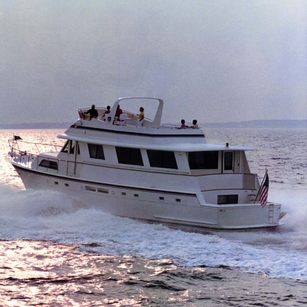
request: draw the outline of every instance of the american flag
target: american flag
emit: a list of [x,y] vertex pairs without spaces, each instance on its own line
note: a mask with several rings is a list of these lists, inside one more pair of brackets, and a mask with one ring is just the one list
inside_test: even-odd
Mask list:
[[267,202],[269,186],[269,178],[268,173],[266,170],[265,176],[259,189],[258,192],[256,199],[256,201],[259,201],[262,207],[266,206]]

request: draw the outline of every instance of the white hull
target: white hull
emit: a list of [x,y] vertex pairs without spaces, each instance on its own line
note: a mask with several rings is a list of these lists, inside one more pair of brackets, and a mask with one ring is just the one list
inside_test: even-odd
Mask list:
[[13,163],[23,182],[26,188],[41,189],[51,189],[77,196],[86,206],[100,208],[108,212],[118,216],[127,217],[158,222],[186,225],[200,227],[220,229],[241,229],[271,227],[275,227],[279,225],[280,215],[280,205],[268,203],[266,207],[262,207],[258,204],[212,205],[202,203],[201,198],[195,193],[180,193],[140,188],[136,188],[84,181],[73,177],[61,176],[50,174],[45,174]]

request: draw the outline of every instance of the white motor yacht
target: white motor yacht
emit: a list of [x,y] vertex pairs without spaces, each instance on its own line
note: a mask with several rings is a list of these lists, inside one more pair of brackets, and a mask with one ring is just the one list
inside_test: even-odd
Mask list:
[[[32,153],[20,150],[20,138],[16,137],[11,141],[10,161],[20,176],[26,188],[37,189],[50,189],[72,194],[80,199],[84,204],[101,208],[115,215],[151,221],[218,229],[241,229],[271,227],[277,227],[282,216],[280,204],[267,202],[263,207],[256,198],[261,185],[256,174],[251,173],[245,153],[249,148],[242,146],[232,146],[228,144],[217,145],[207,143],[204,132],[199,127],[181,129],[172,125],[161,125],[163,100],[158,98],[144,97],[129,97],[118,99],[111,108],[101,107],[93,117],[86,107],[78,110],[79,117],[59,138],[67,140],[61,150],[42,153]],[[136,111],[145,102],[157,106],[151,118],[140,118]],[[124,103],[126,108],[120,108]]]

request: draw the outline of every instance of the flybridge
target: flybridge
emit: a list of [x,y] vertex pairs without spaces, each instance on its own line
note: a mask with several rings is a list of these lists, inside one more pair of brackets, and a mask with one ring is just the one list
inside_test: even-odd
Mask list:
[[70,128],[65,131],[65,134],[58,136],[61,138],[69,138],[81,141],[85,137],[99,143],[103,138],[103,141],[114,144],[114,140],[123,144],[127,142],[140,146],[154,144],[165,144],[163,145],[178,143],[194,143],[201,144],[205,143],[205,136],[202,130],[198,128],[185,126],[184,128],[178,125],[161,125],[161,120],[164,102],[161,98],[143,97],[127,97],[125,98],[120,98],[115,102],[113,106],[97,107],[93,105],[92,108],[87,107],[78,109],[79,119]]
[[[145,127],[158,128],[161,126],[161,122],[163,107],[164,103],[162,99],[158,98],[150,97],[123,97],[115,101],[112,107],[108,106],[104,108],[97,108],[98,115],[94,118],[99,119],[104,121],[106,125],[133,125],[141,127]],[[90,112],[88,108],[82,108],[78,110],[80,119],[87,120],[92,119],[86,115]],[[149,106],[151,110],[155,109],[153,116],[151,118],[145,117],[146,111],[144,108],[144,102]],[[140,109],[143,109],[143,113],[144,118],[140,118],[140,113]],[[122,109],[122,105],[125,105],[125,109]],[[137,105],[139,109],[135,109]]]

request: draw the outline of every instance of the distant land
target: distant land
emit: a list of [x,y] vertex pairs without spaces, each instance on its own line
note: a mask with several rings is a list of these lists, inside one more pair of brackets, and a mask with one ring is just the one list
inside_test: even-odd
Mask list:
[[[307,120],[252,120],[250,121],[233,122],[217,123],[205,123],[201,124],[202,127],[207,128],[307,128]],[[0,124],[0,129],[64,129],[70,126],[71,123],[22,123],[18,124]]]
[[61,129],[63,128],[64,129],[70,126],[72,124],[66,123],[21,123],[19,124],[0,124],[0,129]]
[[307,120],[253,120],[249,121],[234,122],[216,123],[205,123],[204,122],[203,127],[212,128],[307,128]]

